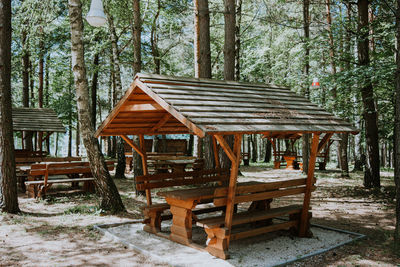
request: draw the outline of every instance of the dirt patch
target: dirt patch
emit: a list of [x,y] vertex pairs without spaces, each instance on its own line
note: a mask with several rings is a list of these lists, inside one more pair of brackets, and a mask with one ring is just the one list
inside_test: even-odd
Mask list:
[[[145,198],[135,196],[132,178],[125,180],[115,180],[128,212],[117,215],[105,215],[97,208],[98,198],[94,195],[78,194],[54,196],[45,201],[37,201],[20,194],[19,201],[22,212],[18,215],[0,214],[0,266],[81,266],[85,265],[96,266],[122,265],[137,266],[167,266],[144,256],[120,244],[114,243],[94,230],[92,225],[124,222],[141,218],[141,207],[145,202]],[[350,179],[341,179],[338,171],[316,172],[318,187],[312,198],[313,216],[313,223],[361,233],[367,235],[365,239],[291,265],[292,266],[396,266],[400,264],[400,259],[396,257],[392,249],[395,218],[393,173],[389,172],[382,173],[382,190],[366,190],[362,188],[362,173],[352,173]],[[244,175],[241,180],[265,179],[269,180],[279,177],[291,177],[300,173],[282,170],[278,172],[261,166],[245,167],[241,166],[241,171]],[[281,202],[295,202],[300,198],[284,198]]]

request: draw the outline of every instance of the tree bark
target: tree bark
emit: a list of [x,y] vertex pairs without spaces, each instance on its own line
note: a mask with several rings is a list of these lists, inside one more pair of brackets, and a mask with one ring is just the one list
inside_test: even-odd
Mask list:
[[394,169],[395,169],[394,178],[396,186],[396,223],[394,236],[395,250],[400,255],[400,49],[400,0],[397,0],[396,19],[396,41],[397,45],[396,56],[396,62],[397,68],[395,78],[396,76],[395,95],[395,122],[394,145],[394,156],[395,160]]
[[133,70],[133,74],[135,75],[141,71],[141,63],[142,65],[141,58],[141,31],[142,25],[140,9],[140,0],[133,0],[133,23],[132,30],[133,40],[133,44],[134,48],[133,49],[134,55]]
[[[29,107],[29,77],[30,69],[29,71],[30,66],[29,51],[28,46],[29,48],[26,28],[25,30],[26,24],[22,33],[22,49],[23,53],[22,58],[22,67],[23,65],[22,74],[23,84],[22,103],[23,107]],[[32,132],[26,131],[23,133],[24,143],[25,149],[27,149],[31,151],[33,150],[32,137]]]
[[93,60],[94,71],[92,80],[91,89],[91,107],[93,127],[94,128],[96,129],[96,116],[97,96],[98,79],[99,69],[99,53],[96,53]]
[[235,29],[235,78],[238,82],[240,79],[240,75],[241,71],[240,64],[241,41],[241,30],[242,10],[242,0],[237,0],[236,15],[237,17]]
[[[114,107],[123,96],[120,65],[118,43],[116,31],[114,24],[113,17],[107,11],[107,16],[109,24],[109,28],[111,37],[112,52],[114,65],[115,85],[115,98]],[[125,178],[125,174],[126,162],[125,155],[124,142],[121,137],[117,137],[117,144],[116,148],[117,160],[117,164],[115,174],[115,178],[119,179],[120,178]]]
[[151,46],[154,64],[155,65],[155,69],[154,70],[156,74],[160,74],[161,72],[161,63],[160,54],[158,46],[157,24],[157,21],[160,14],[161,8],[161,0],[157,0],[157,10],[153,20],[151,31]]
[[17,181],[15,169],[14,147],[13,138],[12,111],[11,86],[11,29],[11,0],[0,0],[0,211],[12,213],[17,213],[19,210],[17,192]]
[[[304,95],[305,93],[306,98],[310,99],[309,83],[310,55],[310,49],[309,45],[310,35],[310,31],[309,27],[310,23],[309,4],[309,0],[303,0],[303,20],[304,38],[305,60],[304,71],[305,81],[305,85],[303,89]],[[311,134],[303,134],[302,141],[302,150],[303,172],[308,173],[308,164],[310,153],[310,142]]]
[[266,162],[267,163],[271,161],[271,155],[272,157],[271,151],[272,145],[270,141],[266,138],[265,139],[265,155],[264,162]]
[[94,136],[94,130],[90,115],[89,106],[88,84],[86,74],[86,70],[84,58],[83,34],[82,5],[80,0],[69,0],[69,14],[71,30],[71,44],[72,66],[74,74],[74,79],[77,97],[77,104],[81,134],[87,153],[92,173],[95,178],[96,189],[101,198],[100,208],[104,210],[115,212],[126,211],[123,204],[118,191],[107,169],[104,158],[99,146],[98,141]]
[[[140,0],[133,0],[133,23],[132,27],[133,43],[134,60],[133,67],[133,74],[134,76],[141,71],[142,62],[141,59],[141,37],[142,23],[140,9]],[[132,168],[135,180],[135,186],[136,184],[136,177],[142,175],[143,175],[143,170],[142,159],[140,155],[134,150],[132,150],[133,156]],[[133,140],[138,147],[140,146],[138,135]],[[136,191],[136,195],[143,195],[146,193],[143,191]],[[155,143],[156,136],[154,136],[153,142]]]
[[[225,5],[224,14],[224,79],[228,81],[231,80],[235,80],[235,38],[236,16],[236,7],[235,0],[224,0],[224,7]],[[221,164],[221,168],[230,168],[231,162],[226,154],[222,152],[220,156]],[[224,137],[231,148],[233,147],[234,138],[233,135]]]
[[[211,56],[210,43],[210,20],[208,0],[194,0],[195,12],[195,41],[195,76],[199,78],[212,78]],[[211,136],[207,136],[202,139],[203,149],[204,147],[203,153],[205,164],[204,169],[212,169],[215,167],[213,145],[212,138]]]
[[370,64],[369,53],[369,45],[368,34],[369,30],[368,28],[369,24],[368,19],[368,0],[358,0],[357,4],[358,6],[358,31],[360,34],[358,40],[358,55],[359,65],[365,69],[364,73],[365,73],[364,81],[361,88],[361,93],[363,105],[363,114],[365,121],[365,130],[367,154],[364,176],[364,186],[367,188],[375,187],[374,188],[380,187],[380,167],[378,126],[377,117],[377,112],[375,104],[372,82],[367,70]]

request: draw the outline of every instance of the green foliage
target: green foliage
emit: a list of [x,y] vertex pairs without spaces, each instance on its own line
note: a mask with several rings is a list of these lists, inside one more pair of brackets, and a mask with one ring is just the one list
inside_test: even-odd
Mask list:
[[[336,75],[332,74],[325,4],[316,2],[311,4],[310,40],[304,40],[303,34],[302,1],[263,0],[243,1],[240,34],[241,47],[240,54],[240,80],[245,81],[271,83],[289,86],[298,93],[311,84],[312,78],[318,77],[321,83],[321,88],[310,88],[311,100],[350,122],[359,122],[362,128],[362,106],[359,89],[365,82],[372,81],[379,111],[379,121],[380,137],[383,142],[391,140],[393,131],[394,56],[395,21],[391,6],[395,6],[395,1],[371,1],[372,14],[371,27],[367,29],[357,29],[357,8],[353,3],[349,18],[347,1],[331,0],[332,31],[334,55],[333,59],[336,66]],[[14,106],[20,106],[22,95],[22,69],[21,58],[25,51],[29,52],[32,65],[31,71],[34,85],[34,103],[37,98],[38,72],[38,61],[43,52],[49,72],[49,90],[47,106],[55,109],[66,125],[72,117],[72,128],[76,123],[75,91],[73,88],[70,67],[70,34],[67,1],[49,0],[45,1],[26,0],[13,2],[13,62],[12,77]],[[151,45],[151,31],[154,23],[162,74],[181,76],[194,76],[193,34],[194,28],[193,1],[161,1],[160,16],[155,20],[158,7],[158,0],[141,1],[142,29],[142,66],[143,72],[153,73],[155,68]],[[98,101],[99,108],[103,112],[97,123],[107,115],[110,110],[112,101],[111,48],[109,35],[107,27],[93,28],[84,21],[85,55],[89,84],[95,70],[93,59],[96,53],[100,54]],[[133,47],[132,38],[133,9],[131,0],[104,0],[105,7],[114,18],[118,37],[118,46],[121,50],[119,54],[121,64],[123,88],[127,89],[132,81]],[[214,78],[223,79],[224,6],[222,1],[209,0],[210,18],[212,73]],[[369,30],[372,47],[371,53],[371,63],[369,67],[360,67],[357,62],[357,38],[365,30]],[[305,78],[303,70],[305,59],[304,46],[306,42],[311,49],[310,58],[310,76]],[[83,1],[83,18],[88,11],[90,1]],[[22,39],[23,33],[27,34],[27,44],[24,49]]]

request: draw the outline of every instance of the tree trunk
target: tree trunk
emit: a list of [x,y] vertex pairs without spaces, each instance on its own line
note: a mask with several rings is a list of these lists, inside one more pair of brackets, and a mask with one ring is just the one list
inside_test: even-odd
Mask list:
[[[209,11],[208,0],[194,0],[195,10],[195,52],[195,76],[199,78],[212,78],[211,56],[210,43],[210,18]],[[213,145],[212,138],[211,136],[207,136],[202,139],[203,149],[203,154],[205,161],[204,169],[212,169],[215,167]]]
[[[375,188],[380,187],[380,167],[378,126],[377,119],[377,112],[375,104],[373,88],[371,81],[371,77],[368,76],[367,71],[365,71],[364,83],[361,86],[361,93],[364,111],[363,114],[365,121],[365,128],[367,155],[364,176],[364,187],[369,188],[373,187]],[[369,27],[368,18],[368,0],[358,0],[358,31],[360,35],[358,39],[358,58],[360,67],[368,68],[370,64],[369,54],[368,25]]]
[[98,79],[99,69],[99,53],[96,53],[93,61],[94,70],[91,87],[91,108],[92,116],[93,128],[96,129],[96,116],[97,96]]
[[[133,65],[133,74],[134,76],[141,71],[142,62],[141,59],[141,35],[142,25],[140,9],[140,0],[133,0],[133,23],[132,27],[133,43],[134,60]],[[132,166],[135,182],[135,189],[136,187],[136,177],[142,175],[143,175],[143,170],[142,159],[140,155],[133,149],[133,159]],[[134,143],[139,146],[140,144],[138,136],[134,136]],[[144,191],[136,191],[136,195],[145,195]],[[155,142],[156,136],[154,136],[153,145],[156,146]]]
[[[113,20],[113,18],[107,11],[107,16],[109,24],[109,28],[111,37],[112,52],[114,64],[113,63],[114,68],[115,82],[115,95],[116,93],[114,107],[123,96],[120,65],[119,54],[118,41],[116,31]],[[115,178],[119,179],[121,178],[125,178],[125,174],[126,162],[125,155],[124,142],[121,137],[117,137],[117,144],[116,148],[117,160],[117,164],[115,174]]]
[[270,141],[266,138],[265,139],[265,155],[264,162],[268,163],[269,162],[271,161],[271,151],[272,145]]
[[31,92],[30,99],[30,107],[35,107],[35,102],[34,95],[35,97],[34,90],[34,81],[33,76],[34,72],[34,68],[31,59],[29,62],[29,72],[30,90],[30,94]]
[[241,28],[242,12],[242,0],[237,0],[236,9],[236,15],[237,17],[235,29],[235,75],[236,81],[240,81],[240,70],[241,72],[240,66],[241,36],[241,31],[240,33]]
[[[224,79],[228,81],[235,79],[235,38],[236,16],[236,7],[235,0],[224,0],[224,7],[225,5],[224,14]],[[230,168],[231,162],[228,157],[225,153],[221,151],[220,159],[222,168]],[[234,137],[231,135],[224,137],[231,148],[233,147]]]
[[160,14],[161,8],[161,0],[157,0],[157,10],[152,23],[151,34],[151,46],[152,52],[155,68],[154,70],[156,74],[160,74],[161,72],[161,68],[160,70],[161,64],[160,54],[158,46],[157,23],[157,21]]
[[88,84],[86,74],[86,69],[84,59],[83,32],[82,9],[82,5],[80,0],[69,0],[69,14],[71,29],[71,44],[72,66],[74,72],[74,76],[77,98],[77,105],[82,138],[86,149],[92,173],[95,178],[96,189],[101,198],[100,208],[104,210],[115,212],[126,211],[123,204],[118,191],[107,169],[104,158],[99,146],[98,141],[94,136],[94,130],[90,114],[89,105]]
[[[304,74],[305,85],[303,91],[307,99],[310,99],[309,82],[310,57],[309,59],[310,51],[309,43],[310,37],[310,31],[309,27],[310,23],[309,6],[309,0],[303,0],[303,18],[304,40],[305,57]],[[310,138],[311,138],[310,134],[303,134],[302,141],[302,150],[303,172],[308,173],[308,164],[310,153]]]
[[134,22],[132,27],[133,43],[134,48],[133,49],[134,55],[133,70],[133,74],[135,75],[141,71],[141,30],[142,26],[140,8],[140,0],[133,0],[133,20]]
[[0,0],[0,123],[0,205],[0,211],[4,212],[15,213],[19,212],[17,192],[17,181],[15,169],[14,147],[13,138],[12,111],[11,86],[11,17],[11,0]]
[[394,151],[395,165],[394,163],[395,173],[394,178],[396,186],[396,223],[394,236],[395,250],[399,256],[400,252],[400,49],[400,0],[397,0],[396,21],[396,41],[397,45],[396,56],[396,63],[397,67],[396,71],[395,100],[395,122],[394,145]]
[[254,163],[257,162],[257,156],[258,152],[257,147],[257,138],[256,134],[252,134],[251,136],[252,146],[252,157],[251,155],[252,160],[250,160]]
[[[23,87],[22,100],[23,107],[29,107],[29,73],[30,73],[29,69],[30,65],[29,52],[28,47],[29,47],[26,30],[25,29],[22,33],[22,48],[23,52],[22,59],[22,64],[23,68],[22,71]],[[33,150],[32,137],[32,132],[28,131],[23,132],[24,143],[25,149],[27,149],[31,151]]]
[[80,155],[80,131],[79,122],[77,123],[76,132],[76,137],[75,141],[76,143],[75,142],[76,146],[76,156],[79,157]]

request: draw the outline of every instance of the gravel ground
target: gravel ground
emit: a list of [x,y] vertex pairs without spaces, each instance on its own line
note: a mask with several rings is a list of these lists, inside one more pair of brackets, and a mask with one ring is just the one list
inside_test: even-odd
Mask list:
[[[158,261],[161,261],[173,266],[274,266],[293,260],[300,259],[309,254],[318,251],[330,249],[338,245],[352,240],[358,236],[321,228],[315,226],[311,228],[314,236],[311,238],[300,238],[291,236],[287,231],[280,231],[259,236],[236,241],[231,243],[229,251],[232,259],[225,261],[212,256],[206,252],[194,249],[142,231],[142,224],[136,223],[106,228],[102,228],[107,233],[120,241],[128,243],[132,248],[137,249]],[[206,237],[202,228],[195,227],[193,230],[193,239],[195,243],[204,245]],[[168,225],[162,231],[166,232]]]

